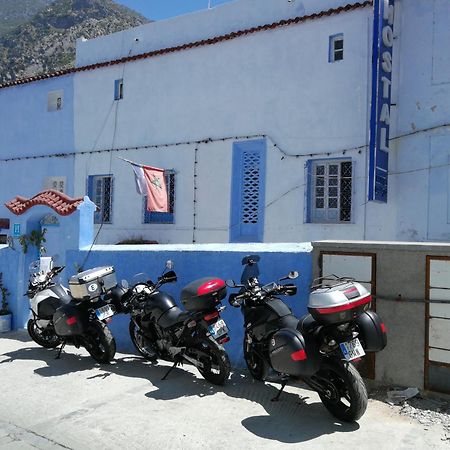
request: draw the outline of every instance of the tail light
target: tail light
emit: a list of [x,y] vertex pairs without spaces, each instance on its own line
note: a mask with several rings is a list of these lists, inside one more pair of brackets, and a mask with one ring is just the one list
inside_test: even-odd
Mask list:
[[290,354],[291,358],[294,361],[301,361],[307,359],[307,356],[305,350],[301,349],[297,351]]
[[77,323],[77,318],[74,316],[67,318],[66,320],[66,324],[70,326],[71,326]]
[[386,327],[384,323],[381,323],[380,327],[382,332],[385,333],[387,332]]
[[230,341],[230,337],[228,336],[226,336],[222,338],[218,341],[220,343],[218,344],[222,344]]
[[218,318],[219,316],[219,312],[217,311],[215,311],[211,313],[204,316],[204,320],[209,321],[213,321],[211,320]]

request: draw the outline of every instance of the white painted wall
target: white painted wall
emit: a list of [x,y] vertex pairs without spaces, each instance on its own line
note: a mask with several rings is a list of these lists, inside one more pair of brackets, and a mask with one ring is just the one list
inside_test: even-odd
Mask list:
[[398,207],[398,215],[396,227],[396,238],[403,240],[450,241],[449,179],[450,147],[450,127],[441,125],[450,124],[450,58],[448,50],[450,39],[450,3],[446,0],[422,0],[412,1],[399,0],[397,5],[396,32],[397,37],[394,49],[394,71],[398,74],[397,95],[392,99],[397,105],[397,118],[392,131],[398,136],[429,128],[436,127],[431,131],[419,133],[397,140],[396,145],[395,163],[397,172],[412,172],[391,176],[390,180],[395,181],[398,187],[397,203]]
[[[218,137],[268,134],[288,154],[304,154],[356,147],[366,143],[368,124],[368,86],[371,9],[365,8],[331,17],[244,37],[214,45],[98,70],[80,73],[75,76],[75,146],[78,151],[117,147],[128,147]],[[192,242],[193,204],[193,176],[194,146],[179,146],[153,150],[140,150],[113,154],[111,168],[107,153],[77,157],[75,193],[84,194],[87,175],[111,173],[115,175],[114,224],[103,226],[99,241],[103,243],[112,242],[131,236],[142,236],[165,243]],[[86,42],[78,42],[78,65],[119,57],[109,49],[122,52],[134,32],[140,32],[140,52],[221,34],[230,31],[347,3],[334,1],[309,2],[259,1],[243,0],[209,11],[143,26],[133,30]],[[267,154],[266,198],[265,242],[300,241],[324,238],[364,237],[366,158],[365,153],[349,152],[355,164],[354,223],[339,225],[305,224],[305,164],[308,157],[282,159],[279,150],[268,139]],[[229,238],[232,141],[199,145],[198,157],[197,242],[227,242]],[[134,183],[131,167],[115,158],[120,155],[137,162],[177,170],[175,225],[141,224],[141,200],[134,191]],[[345,61],[328,63],[329,35],[345,33]],[[114,79],[124,78],[124,99],[118,102],[113,101]]]

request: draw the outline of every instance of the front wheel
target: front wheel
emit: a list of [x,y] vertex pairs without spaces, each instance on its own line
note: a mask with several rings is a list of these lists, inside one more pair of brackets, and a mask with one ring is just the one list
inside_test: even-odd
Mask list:
[[36,343],[45,348],[55,348],[59,346],[62,341],[60,337],[56,335],[54,328],[50,325],[44,328],[39,327],[39,326],[34,319],[30,319],[27,324],[27,331],[30,336]]
[[262,381],[266,378],[269,370],[269,365],[267,361],[261,356],[256,353],[252,345],[249,340],[248,334],[244,338],[243,348],[244,350],[244,358],[246,362],[249,371],[252,376],[255,380]]
[[211,342],[208,340],[203,340],[195,348],[187,351],[188,357],[190,353],[194,353],[193,357],[202,363],[203,367],[198,367],[198,370],[205,379],[210,382],[217,385],[223,385],[228,378],[229,378],[231,365],[227,353],[215,343]]
[[321,400],[324,405],[334,416],[343,421],[350,422],[356,421],[363,415],[367,408],[368,398],[366,387],[362,378],[354,366],[350,363],[334,361],[330,361],[324,363],[315,377],[319,378],[320,382],[326,386],[326,392],[319,393]]
[[143,357],[152,362],[156,362],[157,358],[157,353],[154,345],[142,332],[138,325],[131,319],[129,326],[129,330],[130,336],[134,346]]
[[102,322],[95,321],[90,323],[87,329],[86,336],[84,336],[85,342],[85,347],[94,360],[100,363],[109,363],[114,357],[116,350],[116,346],[115,341],[108,327]]

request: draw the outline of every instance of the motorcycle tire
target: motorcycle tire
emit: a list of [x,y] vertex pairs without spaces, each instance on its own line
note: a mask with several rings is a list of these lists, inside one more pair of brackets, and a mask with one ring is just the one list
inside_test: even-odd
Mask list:
[[244,358],[246,362],[249,371],[252,377],[256,380],[260,381],[264,381],[269,371],[269,366],[268,362],[254,351],[250,350],[249,352],[247,349],[247,340],[244,336],[243,350],[244,348]]
[[368,401],[367,391],[363,380],[361,376],[354,366],[350,363],[338,361],[330,361],[322,364],[317,376],[321,381],[326,383],[329,391],[330,395],[319,392],[320,399],[324,405],[332,415],[341,420],[347,422],[353,422],[361,418],[366,410]]
[[140,329],[132,319],[129,325],[129,333],[134,346],[141,355],[146,359],[152,362],[157,362],[157,354],[154,348],[152,343],[140,332]]
[[[204,378],[211,383],[217,385],[223,385],[230,375],[231,365],[227,354],[218,344],[214,343],[207,339],[203,340],[193,349],[196,355],[191,355],[203,364],[203,368],[198,367],[199,371]],[[190,352],[188,348],[187,352],[188,356]]]
[[85,346],[86,349],[95,361],[105,364],[110,363],[114,357],[116,350],[115,340],[107,326],[103,322],[95,321],[89,324],[86,332],[86,336],[84,336]]
[[34,342],[41,346],[45,348],[56,348],[62,343],[62,339],[55,334],[53,327],[47,327],[43,329],[39,327],[34,319],[30,319],[27,324],[27,329],[28,333]]

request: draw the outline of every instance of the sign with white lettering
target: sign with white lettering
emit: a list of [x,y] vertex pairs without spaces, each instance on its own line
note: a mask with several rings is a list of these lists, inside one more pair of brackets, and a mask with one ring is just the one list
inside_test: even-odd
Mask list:
[[374,0],[374,20],[372,66],[372,90],[369,151],[369,178],[368,201],[374,200],[387,203],[388,185],[389,130],[390,124],[391,91],[392,79],[392,59],[394,15],[394,0]]

